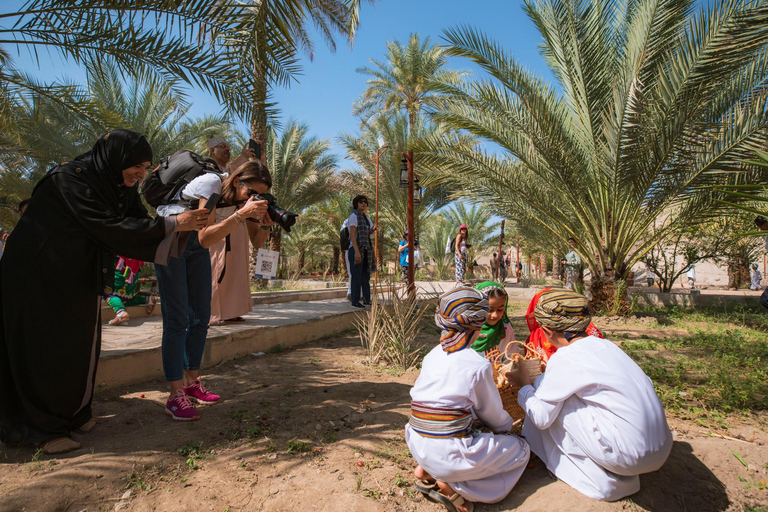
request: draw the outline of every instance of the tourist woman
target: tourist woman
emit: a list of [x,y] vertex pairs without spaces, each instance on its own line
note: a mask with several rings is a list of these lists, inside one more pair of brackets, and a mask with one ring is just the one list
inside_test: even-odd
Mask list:
[[457,286],[464,286],[464,281],[467,265],[467,250],[470,246],[468,243],[468,227],[464,224],[460,226],[459,233],[455,240],[455,267],[456,265],[455,275]]
[[[188,212],[169,218],[150,218],[139,197],[137,184],[144,176],[152,161],[152,148],[141,134],[126,130],[114,130],[100,137],[90,152],[54,168],[37,184],[27,208],[10,237],[10,243],[0,265],[2,320],[0,340],[0,436],[6,442],[17,444],[36,443],[47,453],[61,453],[79,448],[80,443],[70,438],[73,430],[87,432],[95,427],[91,406],[101,340],[100,316],[101,296],[112,294],[116,253],[137,259],[161,262],[167,261],[174,232],[202,228],[207,220],[207,212]],[[40,297],[51,289],[51,282],[67,297],[53,307],[40,309]]]
[[[225,238],[237,224],[243,224],[247,218],[262,218],[267,211],[267,201],[250,198],[240,210],[217,222],[210,216],[205,229],[191,234],[183,245],[183,252],[179,259],[173,258],[167,265],[155,264],[162,307],[163,327],[161,351],[164,376],[169,383],[170,394],[166,402],[165,413],[175,421],[193,421],[199,419],[199,414],[192,402],[208,405],[218,402],[221,398],[207,389],[203,384],[199,374],[205,347],[211,312],[212,286],[211,256],[207,247]],[[157,213],[161,216],[176,214],[196,207],[205,211],[215,211],[215,205],[208,205],[208,199],[222,194],[222,175],[210,172],[201,174],[179,191],[175,203],[158,206]],[[241,197],[245,197],[247,187],[238,181]],[[251,162],[244,165],[262,165]]]
[[226,322],[243,321],[242,316],[252,310],[249,269],[249,241],[257,248],[262,246],[269,235],[272,222],[267,214],[259,218],[254,218],[258,202],[249,200],[253,194],[265,194],[273,186],[268,167],[259,160],[253,160],[242,165],[225,179],[222,185],[221,201],[210,221],[211,225],[200,231],[200,242],[202,247],[209,248],[211,261],[212,283],[210,325],[220,325]]
[[[367,305],[371,304],[370,285],[370,275],[375,266],[371,233],[374,229],[366,214],[368,209],[368,200],[366,196],[360,195],[353,199],[353,211],[347,222],[350,235],[350,247],[347,255],[350,264],[351,276],[351,308],[362,309]],[[361,292],[363,303],[360,304]]]

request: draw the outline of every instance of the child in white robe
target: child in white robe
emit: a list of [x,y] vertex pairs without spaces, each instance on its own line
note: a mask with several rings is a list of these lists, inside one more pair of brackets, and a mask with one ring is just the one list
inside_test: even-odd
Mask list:
[[[488,301],[479,291],[469,288],[458,288],[440,296],[435,322],[444,329],[441,341],[423,360],[421,372],[411,392],[412,402],[411,420],[405,427],[406,442],[412,455],[419,465],[416,469],[416,488],[451,511],[472,511],[474,501],[490,503],[502,500],[516,484],[527,464],[530,454],[527,443],[519,437],[507,434],[514,421],[503,408],[489,361],[471,347],[489,311]],[[480,432],[472,422],[479,419],[491,432]]]
[[584,331],[591,319],[587,302],[583,296],[569,290],[553,289],[542,295],[534,313],[549,342],[559,348],[548,361],[546,370],[532,385],[526,373],[518,370],[506,374],[509,381],[522,386],[517,399],[527,414],[522,433],[532,450],[555,476],[589,497],[600,500],[613,501],[635,493],[640,489],[639,474],[658,470],[666,461],[672,446],[672,438],[661,403],[649,378],[619,347],[604,339],[587,335]]

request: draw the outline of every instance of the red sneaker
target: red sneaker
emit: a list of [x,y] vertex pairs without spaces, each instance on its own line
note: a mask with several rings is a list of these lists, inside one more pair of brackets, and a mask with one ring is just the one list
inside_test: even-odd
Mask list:
[[184,387],[184,394],[193,402],[206,405],[214,404],[220,400],[220,396],[210,392],[208,389],[203,386],[199,377],[193,384],[188,387]]
[[171,416],[174,421],[194,421],[199,419],[199,415],[197,411],[191,403],[189,398],[182,392],[178,392],[175,396],[169,399],[166,404],[165,411],[166,415]]

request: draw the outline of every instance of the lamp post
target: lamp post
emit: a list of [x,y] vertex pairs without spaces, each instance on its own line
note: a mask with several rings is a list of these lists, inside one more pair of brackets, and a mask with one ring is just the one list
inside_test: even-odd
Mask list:
[[402,158],[401,162],[405,168],[401,168],[401,175],[400,184],[401,188],[406,182],[404,172],[407,167],[407,227],[408,235],[407,239],[408,247],[408,290],[409,294],[415,293],[414,270],[414,252],[415,248],[414,241],[415,237],[414,230],[414,196],[415,184],[413,168],[413,151],[409,150],[407,154],[401,153]]
[[377,288],[379,264],[378,250],[379,252],[378,239],[379,226],[378,222],[379,202],[379,162],[380,156],[390,147],[385,144],[385,139],[381,135],[377,138],[378,146],[376,153],[375,166],[376,175],[375,178],[375,217],[374,248],[374,255],[376,267],[376,271],[374,275],[374,296],[376,296],[378,288]]

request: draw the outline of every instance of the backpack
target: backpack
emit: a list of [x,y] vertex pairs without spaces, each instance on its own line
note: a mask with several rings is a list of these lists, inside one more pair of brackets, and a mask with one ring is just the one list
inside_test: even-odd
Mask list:
[[340,246],[342,251],[346,251],[350,248],[349,228],[344,226],[340,231]]
[[164,204],[174,204],[183,203],[183,200],[173,200],[174,196],[185,186],[197,177],[205,173],[215,173],[221,176],[222,174],[217,165],[210,159],[188,150],[181,150],[163,159],[158,167],[148,173],[141,185],[141,192],[148,204],[155,208]]
[[449,237],[445,249],[445,254],[455,254],[456,250],[455,248],[456,242],[456,238],[455,236],[452,238]]

